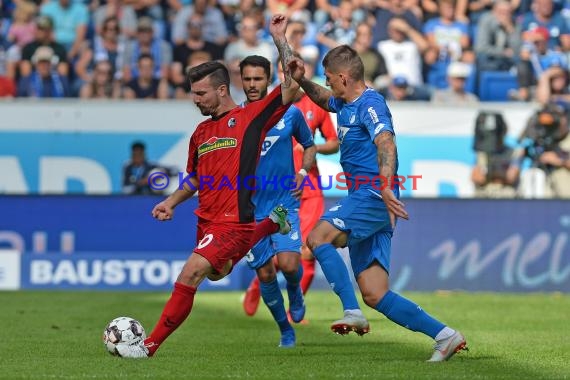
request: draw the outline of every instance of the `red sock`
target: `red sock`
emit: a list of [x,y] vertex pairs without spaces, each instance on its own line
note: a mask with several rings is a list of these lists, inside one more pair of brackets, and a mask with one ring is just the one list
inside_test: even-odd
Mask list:
[[265,219],[258,223],[256,225],[252,239],[251,244],[254,245],[265,236],[275,233],[279,230],[279,225],[275,223],[269,218],[265,218]]
[[303,269],[303,276],[301,280],[300,284],[303,294],[306,294],[313,280],[315,271],[315,260],[301,260],[301,262]]
[[149,350],[149,356],[152,356],[166,338],[179,327],[190,314],[193,304],[196,288],[191,286],[185,285],[179,282],[176,282],[170,298],[165,305],[161,316],[159,320],[148,338],[144,341],[145,345]]

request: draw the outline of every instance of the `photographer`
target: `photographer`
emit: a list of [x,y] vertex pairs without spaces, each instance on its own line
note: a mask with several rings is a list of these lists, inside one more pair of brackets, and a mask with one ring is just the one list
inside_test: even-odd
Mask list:
[[565,109],[556,104],[549,103],[531,117],[523,134],[520,139],[525,145],[525,156],[531,159],[533,168],[537,168],[545,173],[545,182],[544,197],[549,198],[570,198],[570,142],[568,120],[568,116]]
[[476,197],[487,198],[514,198],[517,194],[516,188],[518,184],[520,171],[514,150],[505,144],[505,137],[507,133],[507,126],[502,114],[493,112],[481,111],[477,117],[475,125],[475,132],[474,149],[476,153],[476,163],[473,168],[471,178],[475,186],[475,193]]

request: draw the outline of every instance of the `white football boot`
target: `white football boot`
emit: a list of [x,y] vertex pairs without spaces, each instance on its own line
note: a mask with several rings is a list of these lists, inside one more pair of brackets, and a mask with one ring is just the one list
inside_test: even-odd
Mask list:
[[456,353],[462,350],[468,350],[466,341],[463,335],[457,330],[454,334],[449,337],[438,342],[434,346],[434,351],[431,357],[427,362],[440,362],[445,361],[449,359]]

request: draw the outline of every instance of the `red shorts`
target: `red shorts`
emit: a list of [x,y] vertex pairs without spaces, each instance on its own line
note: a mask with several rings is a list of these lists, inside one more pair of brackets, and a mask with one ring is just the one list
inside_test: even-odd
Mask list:
[[251,242],[255,228],[255,223],[244,224],[212,222],[199,220],[197,227],[197,245],[194,252],[206,258],[215,270],[219,272],[223,270],[225,264],[231,259],[234,265],[242,258],[244,257],[251,248]]
[[299,210],[300,225],[302,237],[305,243],[309,234],[314,227],[317,223],[322,215],[324,211],[324,197],[312,197],[310,198],[302,199]]

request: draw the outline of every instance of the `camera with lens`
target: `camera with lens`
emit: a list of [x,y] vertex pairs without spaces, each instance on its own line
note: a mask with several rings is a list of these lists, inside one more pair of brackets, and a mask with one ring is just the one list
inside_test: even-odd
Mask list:
[[565,136],[567,132],[567,117],[564,109],[556,104],[547,104],[533,115],[529,120],[523,134],[519,140],[524,142],[526,139],[525,150],[526,156],[532,159],[536,164],[540,156],[544,152],[557,150],[559,143]]
[[511,156],[512,150],[504,144],[504,139],[507,133],[508,128],[502,113],[490,111],[480,111],[476,118],[473,149],[478,152],[479,164],[485,167],[487,175],[487,182],[504,182],[511,160]]

